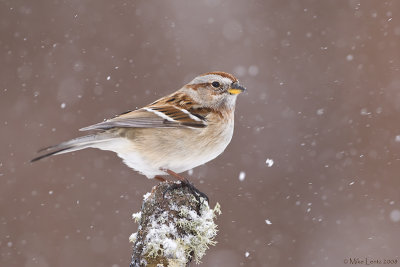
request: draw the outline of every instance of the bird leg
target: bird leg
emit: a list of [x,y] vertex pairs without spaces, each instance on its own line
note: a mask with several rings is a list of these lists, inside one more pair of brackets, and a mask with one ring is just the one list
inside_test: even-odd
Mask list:
[[170,175],[176,178],[181,181],[187,180],[187,179],[180,175],[176,173],[171,170],[167,169],[164,169],[164,171],[168,173]]
[[161,182],[163,182],[168,181],[166,179],[161,176],[156,175],[154,178],[155,179]]
[[[168,173],[170,175],[176,178],[181,181],[185,180],[186,179],[182,176],[168,169],[164,169],[160,168],[160,170],[161,170]],[[154,178],[159,181],[162,182],[164,182],[168,180],[163,177],[158,175],[157,174]]]

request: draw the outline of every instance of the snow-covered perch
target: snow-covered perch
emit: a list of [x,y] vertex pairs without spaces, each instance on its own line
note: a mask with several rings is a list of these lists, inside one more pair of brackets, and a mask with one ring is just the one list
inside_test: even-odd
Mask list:
[[214,239],[217,233],[217,226],[214,222],[214,218],[220,213],[219,203],[211,210],[206,199],[200,197],[200,204],[187,187],[181,187],[171,190],[167,190],[171,185],[180,183],[181,182],[164,182],[159,184],[153,188],[151,193],[147,193],[144,197],[141,212],[133,214],[133,218],[139,223],[138,232],[131,235],[130,241],[134,243],[131,263],[130,267],[143,266],[188,266],[189,262],[193,260],[198,263],[205,253],[209,245],[216,245]]

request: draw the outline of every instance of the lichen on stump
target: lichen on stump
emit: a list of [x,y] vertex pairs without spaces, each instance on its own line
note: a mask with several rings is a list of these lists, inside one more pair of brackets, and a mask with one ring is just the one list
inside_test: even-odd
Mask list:
[[[144,197],[141,212],[133,214],[133,218],[139,223],[138,232],[131,235],[130,241],[134,243],[132,256],[131,267],[142,266],[187,266],[193,260],[198,264],[205,253],[209,245],[215,245],[217,241],[214,241],[217,231],[217,226],[214,222],[214,218],[220,213],[219,204],[217,203],[214,209],[210,209],[207,200],[198,196],[199,201],[194,197],[193,192],[184,186],[177,186],[181,181],[173,182],[168,181],[161,183],[154,187],[151,193],[147,193]],[[168,188],[174,188],[169,191]]]

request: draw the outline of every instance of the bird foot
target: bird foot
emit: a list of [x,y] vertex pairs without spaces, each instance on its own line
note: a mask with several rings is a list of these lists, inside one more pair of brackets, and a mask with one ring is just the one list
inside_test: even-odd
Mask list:
[[205,199],[208,203],[209,201],[209,199],[207,195],[198,189],[190,182],[186,179],[182,179],[184,180],[180,180],[180,183],[174,183],[167,188],[163,193],[164,197],[168,191],[172,191],[176,189],[184,188],[184,187],[188,188],[189,192],[193,195],[198,202],[201,203],[201,198]]

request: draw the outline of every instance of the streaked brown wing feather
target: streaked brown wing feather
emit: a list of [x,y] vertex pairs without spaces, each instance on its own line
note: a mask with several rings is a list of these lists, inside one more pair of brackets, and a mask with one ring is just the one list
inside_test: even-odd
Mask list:
[[137,110],[125,113],[112,119],[107,120],[103,122],[80,129],[81,131],[94,130],[104,130],[114,128],[169,128],[190,127],[201,128],[206,127],[205,120],[182,109],[174,106],[159,106],[153,105]]
[[197,116],[186,110],[182,108],[175,106],[168,105],[166,106],[150,106],[145,108],[147,108],[157,112],[159,112],[169,117],[172,121],[173,122],[179,123],[181,125],[194,127],[198,124],[198,127],[204,127],[205,125],[205,119],[206,118]]

